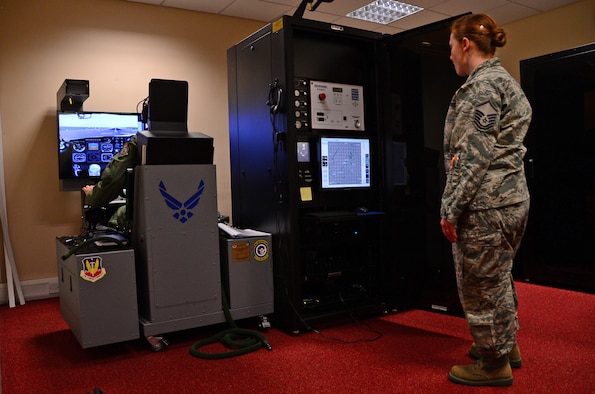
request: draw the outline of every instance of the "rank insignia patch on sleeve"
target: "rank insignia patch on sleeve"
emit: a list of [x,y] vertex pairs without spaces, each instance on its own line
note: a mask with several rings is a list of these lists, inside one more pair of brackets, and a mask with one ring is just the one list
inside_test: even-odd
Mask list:
[[489,102],[487,102],[475,108],[474,125],[477,130],[481,132],[485,132],[493,129],[496,123],[497,112],[496,111]]

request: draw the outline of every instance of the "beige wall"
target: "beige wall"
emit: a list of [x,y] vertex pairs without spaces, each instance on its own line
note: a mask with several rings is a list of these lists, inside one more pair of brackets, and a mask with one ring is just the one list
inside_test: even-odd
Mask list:
[[[115,0],[0,0],[0,109],[10,234],[21,281],[56,277],[55,236],[78,234],[80,225],[80,195],[75,192],[60,192],[57,176],[56,127],[56,91],[66,78],[90,80],[90,97],[84,104],[84,110],[136,111],[136,104],[148,95],[148,83],[151,78],[180,79],[189,81],[189,129],[214,136],[218,183],[218,202],[221,213],[231,214],[231,198],[228,143],[226,49],[263,25],[259,22]],[[595,2],[591,0],[581,2],[506,26],[510,43],[499,53],[504,64],[517,79],[519,60],[581,45],[595,40]]]
[[265,24],[260,22],[116,0],[0,0],[0,110],[4,151],[5,176],[10,234],[21,281],[56,276],[55,236],[80,233],[80,194],[76,192],[60,192],[57,174],[56,127],[56,93],[65,78],[90,80],[90,96],[83,105],[85,110],[136,112],[136,104],[148,95],[148,84],[151,78],[187,80],[189,84],[189,105],[188,126],[193,131],[200,131],[214,138],[218,188],[218,205],[221,212],[231,214],[227,96],[227,67],[226,50]]
[[558,9],[528,18],[503,26],[507,34],[508,41],[505,47],[501,48],[497,54],[501,58],[503,66],[520,82],[520,74],[519,61],[560,51],[595,42],[595,0],[585,0]]

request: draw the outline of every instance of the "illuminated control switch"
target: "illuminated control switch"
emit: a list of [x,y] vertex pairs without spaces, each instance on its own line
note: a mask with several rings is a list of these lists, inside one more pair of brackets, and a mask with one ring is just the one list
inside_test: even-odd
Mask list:
[[318,95],[320,101],[324,101],[326,98],[326,94],[324,93],[320,93],[319,96]]

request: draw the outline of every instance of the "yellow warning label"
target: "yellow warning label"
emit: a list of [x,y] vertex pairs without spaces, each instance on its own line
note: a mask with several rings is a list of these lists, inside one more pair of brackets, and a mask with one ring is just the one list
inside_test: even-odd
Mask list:
[[279,18],[279,19],[273,22],[272,25],[272,33],[275,33],[283,29],[283,18]]
[[249,242],[244,242],[240,241],[232,244],[231,249],[231,259],[233,263],[250,261],[251,251]]
[[300,195],[301,201],[312,201],[312,191],[311,187],[300,187]]

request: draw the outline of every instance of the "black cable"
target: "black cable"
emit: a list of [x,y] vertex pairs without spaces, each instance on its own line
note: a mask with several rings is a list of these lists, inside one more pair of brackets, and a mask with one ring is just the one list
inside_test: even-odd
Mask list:
[[136,105],[136,111],[137,113],[141,113],[141,111],[139,111],[139,106],[142,104],[143,109],[148,103],[149,98],[147,95],[147,97],[139,101]]
[[113,237],[107,236],[99,236],[91,238],[84,241],[70,249],[67,253],[62,256],[62,260],[65,260],[72,255],[85,246],[86,246],[97,241],[105,241],[114,242],[121,247],[125,247],[126,244],[119,240]]
[[[143,125],[143,128],[145,128],[148,122],[148,112],[149,96],[147,96],[147,97],[137,103],[136,108],[136,112],[141,114],[141,121]],[[142,107],[140,111],[139,110],[139,105],[141,105],[142,103]]]
[[377,336],[370,338],[363,338],[349,341],[338,338],[333,337],[329,337],[319,331],[315,330],[312,330],[317,333],[325,339],[337,341],[343,343],[348,343],[346,344],[365,342],[372,342],[377,340],[383,337],[383,335],[380,331],[373,329],[370,325],[359,320],[354,316],[352,311],[347,305],[341,293],[339,291],[339,298],[342,304],[344,305],[353,321],[362,325],[368,329]]
[[355,322],[363,325],[369,330],[375,334],[375,336],[371,338],[362,338],[351,340],[346,340],[339,338],[333,337],[329,337],[319,330],[310,327],[311,330],[319,335],[323,338],[334,341],[346,344],[351,344],[365,342],[373,342],[383,337],[383,334],[379,331],[374,329],[369,325],[358,320],[354,320]]
[[362,338],[349,341],[340,338],[332,337],[326,335],[321,331],[309,325],[298,311],[294,304],[289,296],[287,287],[285,287],[286,296],[291,307],[298,318],[302,323],[307,330],[315,333],[325,339],[335,341],[346,344],[350,344],[364,342],[372,342],[377,340],[383,337],[383,335],[380,331],[373,329],[370,325],[359,320],[353,315],[352,310],[348,307],[339,291],[339,298],[342,303],[346,309],[349,315],[354,322],[361,324],[375,334],[375,336],[371,338]]

